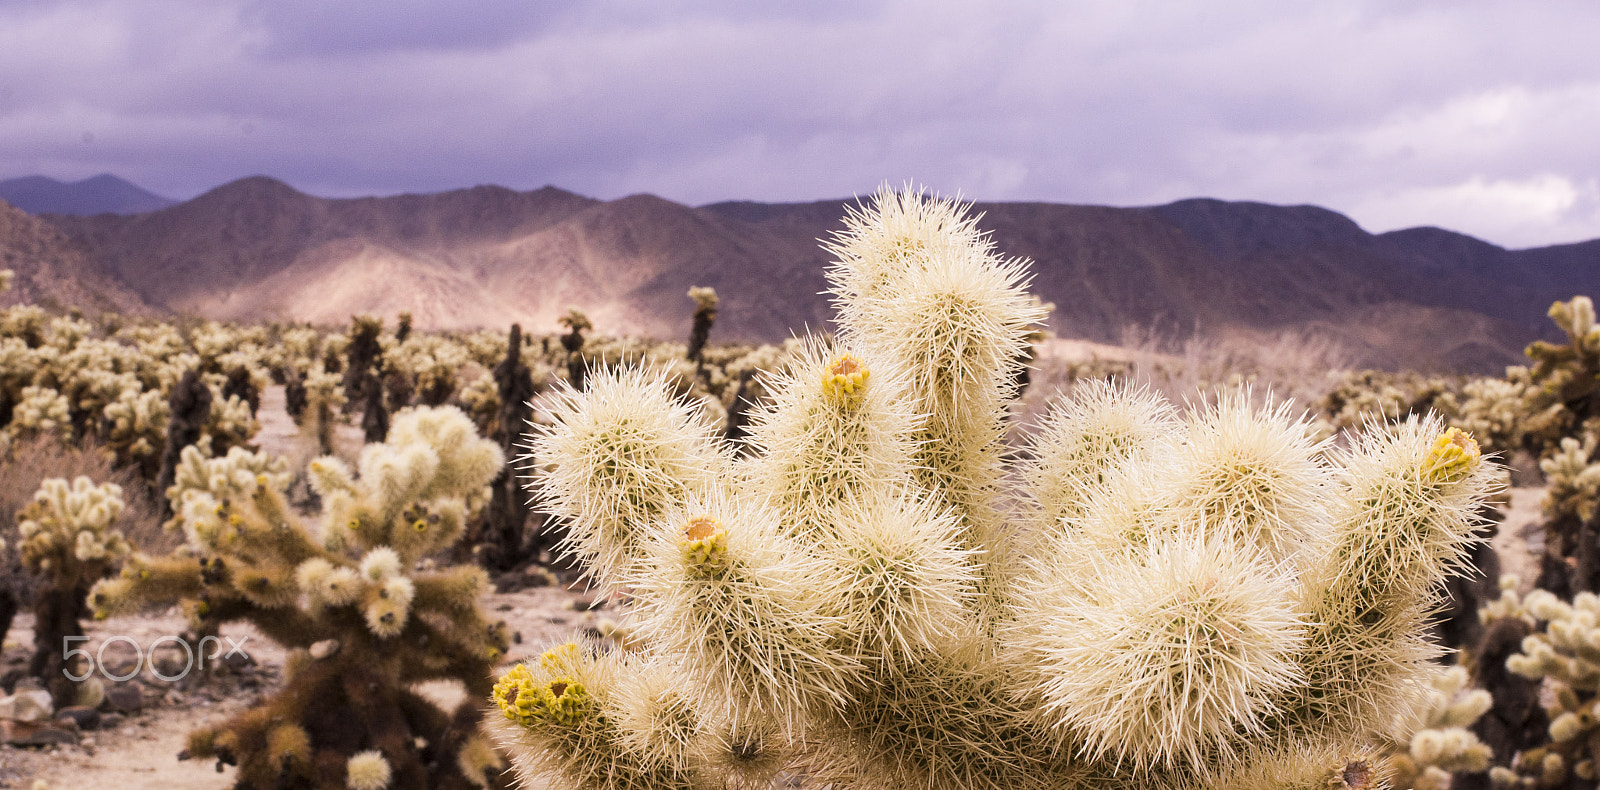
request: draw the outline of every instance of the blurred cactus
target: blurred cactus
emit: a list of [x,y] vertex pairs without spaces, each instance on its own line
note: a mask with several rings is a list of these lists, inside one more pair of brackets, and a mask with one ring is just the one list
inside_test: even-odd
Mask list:
[[188,370],[173,389],[168,400],[168,420],[167,433],[157,483],[157,491],[165,491],[173,483],[175,471],[185,449],[200,441],[212,409],[213,396],[197,368]]
[[[476,550],[480,564],[498,571],[510,570],[530,558],[536,561],[549,542],[539,535],[530,543],[526,534],[532,513],[518,483],[515,470],[506,465],[491,483],[492,495]],[[494,368],[491,375],[496,389],[493,398],[496,409],[487,436],[498,443],[507,458],[512,455],[516,441],[531,420],[536,389],[531,369],[524,363],[522,354],[523,338],[520,325],[514,323],[509,332],[505,356]]]
[[4,432],[9,440],[25,439],[45,435],[54,435],[64,439],[71,439],[71,425],[68,399],[55,390],[47,387],[29,386],[21,389],[20,398],[14,405],[10,421],[5,427]]
[[719,299],[714,289],[709,287],[691,287],[686,295],[696,303],[691,331],[686,351],[685,358],[698,366],[702,364],[702,354],[717,314]]
[[1522,642],[1522,651],[1505,661],[1511,672],[1545,686],[1539,697],[1549,719],[1549,743],[1517,752],[1509,768],[1497,767],[1491,776],[1497,787],[1548,787],[1593,786],[1600,761],[1600,725],[1596,724],[1597,693],[1600,689],[1600,655],[1594,646],[1600,643],[1600,598],[1589,592],[1580,592],[1567,604],[1546,590],[1535,590],[1519,602],[1510,591],[1497,607],[1496,615],[1505,616],[1512,614],[1544,624]]
[[1600,520],[1597,516],[1597,508],[1600,504],[1600,460],[1595,457],[1597,438],[1591,431],[1582,438],[1563,437],[1549,455],[1539,462],[1548,484],[1543,502],[1545,541],[1545,569],[1537,584],[1566,598],[1579,591],[1600,591]]
[[1438,670],[1427,686],[1420,690],[1421,699],[1397,717],[1392,734],[1395,740],[1394,787],[1415,790],[1450,790],[1454,773],[1481,774],[1487,772],[1493,753],[1469,728],[1492,707],[1493,699],[1489,691],[1469,688],[1469,673],[1465,667],[1457,666]]
[[[526,785],[565,788],[697,787],[731,781],[761,783],[788,767],[832,787],[911,789],[1373,787],[1378,778],[1371,754],[1394,715],[1432,675],[1436,650],[1422,637],[1441,577],[1460,563],[1493,475],[1472,438],[1433,419],[1407,419],[1332,455],[1287,408],[1256,409],[1242,392],[1181,417],[1158,398],[1109,387],[1055,412],[1020,476],[1004,462],[1003,426],[1030,327],[1043,316],[1024,292],[1025,262],[1001,259],[958,203],[887,191],[847,218],[848,228],[832,245],[840,343],[801,342],[785,372],[767,380],[773,401],[753,419],[750,460],[729,459],[695,411],[672,395],[667,371],[596,370],[585,393],[564,387],[525,458],[552,510],[571,522],[566,547],[602,585],[632,592],[634,652],[605,654],[574,642],[507,673],[494,690],[502,736]],[[1002,507],[1006,480],[1021,476],[1023,508]]]
[[561,343],[566,352],[566,365],[568,372],[568,380],[573,387],[581,391],[584,389],[584,377],[586,370],[583,352],[585,341],[584,332],[594,327],[585,314],[574,306],[568,313],[557,320],[557,323],[567,328],[568,332],[560,337]]
[[168,494],[187,545],[169,558],[134,555],[117,578],[98,583],[89,596],[98,617],[133,612],[151,604],[179,603],[197,627],[242,619],[292,650],[286,687],[248,711],[191,735],[185,756],[239,765],[238,788],[320,787],[458,788],[499,785],[496,754],[476,731],[478,704],[471,699],[452,710],[442,710],[410,687],[434,679],[458,679],[473,697],[490,693],[489,671],[509,645],[503,623],[489,623],[478,603],[488,579],[473,566],[434,567],[419,561],[459,541],[464,525],[487,500],[486,486],[503,464],[498,446],[479,437],[459,409],[411,409],[396,415],[387,442],[364,447],[356,473],[334,458],[313,461],[309,473],[323,503],[318,521],[308,524],[288,505],[284,492],[291,480],[283,461],[236,448],[223,458],[206,459],[196,447],[186,449]]
[[1525,375],[1529,388],[1527,406],[1530,440],[1540,447],[1553,446],[1564,436],[1580,435],[1586,430],[1600,431],[1600,325],[1596,324],[1593,302],[1586,296],[1576,296],[1566,302],[1555,302],[1547,314],[1568,337],[1565,346],[1538,340],[1528,346],[1525,353],[1534,363],[1525,373],[1513,370],[1515,378]]
[[131,548],[115,525],[124,508],[121,487],[110,483],[96,485],[88,477],[79,477],[70,482],[60,478],[45,479],[33,500],[16,514],[20,541],[18,550],[25,567],[41,577],[43,584],[35,592],[35,650],[28,672],[44,681],[57,706],[74,704],[75,687],[70,677],[83,675],[64,661],[65,638],[83,636],[81,619],[89,613],[85,602],[91,586],[116,569]]
[[375,316],[364,314],[352,317],[348,340],[343,349],[348,361],[343,370],[342,382],[346,405],[365,403],[367,390],[378,385],[377,372],[382,366],[382,349],[379,338],[382,332],[382,320]]

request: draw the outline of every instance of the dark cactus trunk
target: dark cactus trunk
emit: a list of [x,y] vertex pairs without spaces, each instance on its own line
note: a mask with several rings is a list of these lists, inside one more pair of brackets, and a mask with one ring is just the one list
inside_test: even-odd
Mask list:
[[287,413],[296,424],[300,424],[305,414],[308,403],[308,396],[305,384],[304,375],[297,369],[291,366],[285,372],[285,408]]
[[561,342],[567,353],[567,364],[569,381],[574,388],[580,391],[584,390],[585,367],[581,352],[585,341],[580,331],[575,328],[561,337]]
[[74,704],[77,684],[66,673],[71,669],[65,660],[66,638],[84,636],[80,620],[88,614],[85,603],[88,591],[87,585],[62,588],[51,585],[41,587],[35,594],[35,641],[34,654],[29,665],[29,673],[42,680],[57,708]]
[[2,650],[7,634],[19,607],[19,603],[15,593],[8,582],[0,582],[0,650]]
[[253,416],[259,412],[260,394],[247,369],[241,365],[233,368],[229,373],[221,394],[225,400],[231,397],[237,397],[248,405]]
[[753,369],[746,369],[741,373],[732,404],[728,411],[724,436],[724,440],[743,454],[749,449],[745,441],[747,437],[750,414],[761,398],[761,388],[755,378],[757,372]]
[[382,325],[378,319],[362,316],[353,320],[350,340],[346,350],[347,364],[344,371],[343,384],[346,397],[347,409],[366,402],[367,392],[377,384],[374,372],[379,366],[382,350],[379,341]]
[[170,395],[168,403],[170,411],[167,439],[157,480],[157,492],[163,495],[167,515],[171,515],[170,505],[164,498],[165,491],[174,483],[175,470],[184,448],[199,441],[211,407],[212,395],[209,388],[203,381],[198,370],[192,369],[185,373]]
[[702,362],[703,352],[716,317],[716,310],[710,310],[700,309],[695,312],[686,355],[687,360],[695,362],[699,366]]
[[[513,464],[506,464],[492,485],[492,495],[481,544],[487,544],[480,553],[483,562],[494,570],[505,571],[516,567],[531,555],[537,559],[538,543],[530,549],[524,549],[530,510],[517,482]],[[490,437],[499,443],[507,458],[514,457],[516,444],[532,415],[531,401],[535,394],[531,371],[521,360],[522,335],[519,324],[511,327],[506,357],[492,371],[497,386],[500,408],[495,428]]]
[[366,401],[364,406],[362,424],[366,443],[381,443],[385,441],[389,427],[389,414],[384,402],[384,392],[382,387],[374,384],[366,388]]

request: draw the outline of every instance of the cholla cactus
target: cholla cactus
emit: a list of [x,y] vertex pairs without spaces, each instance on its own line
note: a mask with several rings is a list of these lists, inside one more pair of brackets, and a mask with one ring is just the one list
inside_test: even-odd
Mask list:
[[593,328],[593,324],[581,310],[576,307],[571,307],[567,314],[557,319],[557,323],[567,328],[568,332],[560,337],[560,341],[566,352],[566,365],[568,373],[568,380],[578,389],[583,389],[585,370],[585,356],[583,352],[585,341],[584,332]]
[[35,593],[35,652],[29,667],[30,673],[44,680],[58,706],[72,704],[73,688],[64,659],[65,637],[83,636],[80,621],[87,613],[86,598],[90,586],[116,569],[131,547],[114,525],[124,509],[121,487],[110,483],[96,485],[88,477],[78,477],[70,483],[62,478],[45,479],[32,501],[16,514],[21,542],[17,548],[26,568],[40,575],[45,583]]
[[1523,653],[1511,656],[1505,664],[1513,673],[1535,681],[1543,681],[1549,692],[1539,695],[1549,720],[1550,744],[1517,753],[1510,769],[1496,768],[1493,777],[1498,787],[1560,787],[1573,778],[1593,783],[1600,774],[1600,743],[1595,736],[1600,730],[1596,722],[1597,693],[1600,689],[1600,666],[1594,645],[1600,644],[1600,598],[1588,591],[1577,594],[1569,605],[1547,591],[1536,589],[1518,603],[1511,592],[1498,605],[1501,616],[1520,607],[1519,615],[1546,624],[1523,641]]
[[333,440],[335,428],[340,418],[341,407],[346,403],[340,377],[336,374],[327,372],[319,367],[314,367],[307,372],[303,383],[306,401],[304,410],[299,421],[303,431],[315,437],[323,453],[334,452]]
[[1441,398],[1451,399],[1448,404],[1453,406],[1452,383],[1442,378],[1422,376],[1413,372],[1393,373],[1373,370],[1347,371],[1343,377],[1323,398],[1319,408],[1337,430],[1357,430],[1373,420],[1392,423],[1413,415],[1422,415],[1442,404],[1435,404]]
[[[1492,476],[1472,438],[1433,419],[1409,419],[1333,453],[1285,408],[1255,409],[1243,392],[1182,417],[1158,398],[1105,386],[1050,415],[1020,475],[1005,465],[1001,431],[1036,305],[1021,289],[1025,264],[998,258],[957,204],[905,193],[880,195],[834,244],[841,343],[802,343],[751,433],[757,457],[730,462],[656,372],[597,371],[587,394],[565,389],[525,460],[555,512],[570,519],[568,548],[601,583],[632,591],[637,654],[600,654],[579,644],[560,647],[503,677],[496,691],[502,734],[527,785],[572,788],[693,787],[728,779],[728,765],[787,765],[835,787],[902,789],[1369,787],[1377,778],[1370,756],[1395,713],[1431,675],[1425,629],[1439,579],[1459,563]],[[1024,507],[1003,508],[1004,480],[1017,478]]]
[[1549,485],[1544,502],[1545,514],[1552,520],[1588,521],[1594,518],[1600,499],[1600,461],[1594,461],[1597,437],[1590,433],[1581,440],[1574,437],[1565,437],[1560,441],[1558,450],[1540,462],[1541,469],[1546,476]]
[[216,456],[224,455],[233,447],[250,447],[253,439],[261,427],[248,402],[236,395],[224,397],[214,388],[213,395],[206,421],[202,429],[200,444],[207,448],[209,454]]
[[105,443],[115,454],[119,465],[136,468],[148,479],[154,479],[158,472],[170,415],[170,408],[164,395],[158,390],[142,390],[135,386],[123,388],[116,399],[103,409]]
[[22,389],[19,400],[14,406],[10,423],[5,426],[5,432],[11,440],[40,436],[56,436],[64,440],[72,438],[69,405],[67,398],[56,390],[40,386],[29,386]]
[[308,471],[324,505],[316,523],[302,521],[284,497],[291,478],[283,461],[234,447],[225,458],[207,459],[193,446],[185,451],[168,494],[187,545],[169,559],[134,555],[118,578],[98,583],[89,597],[98,617],[135,611],[148,604],[179,602],[199,628],[245,619],[267,636],[292,649],[289,676],[283,691],[225,723],[192,733],[185,755],[239,765],[238,788],[294,786],[419,788],[497,786],[497,755],[475,731],[479,715],[475,700],[444,711],[411,689],[416,682],[458,679],[474,698],[488,695],[490,670],[508,647],[504,623],[490,623],[478,603],[488,584],[483,572],[469,565],[434,569],[420,560],[452,546],[487,498],[486,486],[503,464],[499,447],[477,436],[468,418],[453,407],[407,410],[397,415],[386,443],[365,446],[355,473],[333,457],[315,460]]
[[702,361],[702,353],[717,315],[719,299],[714,289],[709,287],[691,287],[686,295],[696,303],[696,308],[685,358],[699,365]]
[[1469,728],[1492,707],[1493,701],[1490,691],[1469,688],[1469,674],[1464,666],[1438,670],[1427,688],[1421,690],[1421,699],[1412,708],[1396,718],[1393,731],[1395,758],[1395,787],[1416,790],[1449,790],[1453,773],[1482,773],[1489,769],[1492,752]]
[[1576,435],[1588,429],[1600,430],[1600,364],[1600,325],[1596,325],[1594,305],[1588,296],[1575,296],[1570,301],[1553,303],[1548,315],[1567,336],[1566,345],[1557,345],[1544,341],[1536,341],[1528,346],[1525,353],[1535,363],[1527,370],[1511,369],[1512,378],[1526,381],[1529,389],[1527,400],[1527,427],[1530,441],[1536,448],[1553,444],[1564,436]]
[[469,360],[468,350],[460,344],[442,336],[413,334],[404,342],[383,353],[384,365],[408,379],[423,405],[443,405],[458,389],[457,373]]
[[502,404],[499,399],[497,383],[492,373],[484,372],[462,389],[459,398],[465,411],[472,419],[481,434],[487,435],[498,427],[499,416]]
[[1596,529],[1600,527],[1596,512],[1600,509],[1600,460],[1595,459],[1597,436],[1591,432],[1582,439],[1564,436],[1555,450],[1539,464],[1549,484],[1543,502],[1546,535],[1544,569],[1538,581],[1539,586],[1567,595],[1579,590],[1600,591],[1600,557],[1586,547],[1593,542]]
[[1507,453],[1518,448],[1522,440],[1527,386],[1524,382],[1495,378],[1477,378],[1464,384],[1459,395],[1447,393],[1441,396],[1436,406],[1454,425],[1478,438],[1485,452]]

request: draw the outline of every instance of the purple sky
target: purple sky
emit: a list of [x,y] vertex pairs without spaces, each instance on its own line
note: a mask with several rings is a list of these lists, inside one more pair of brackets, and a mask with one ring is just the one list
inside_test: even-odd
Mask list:
[[1478,1],[1285,2],[1281,0],[1042,2],[905,0],[547,2],[535,0],[337,2],[333,0],[0,0],[0,178],[38,173],[69,181],[108,171],[182,199],[228,180],[261,172],[325,197],[434,191],[492,182],[523,189],[551,184],[604,199],[645,191],[693,204],[726,199],[805,200],[868,193],[881,182],[911,182],[977,199],[1140,205],[1198,196],[1323,205],[1348,214],[1373,232],[1431,223],[1515,247],[1600,238],[1600,3],[1584,0],[1523,3]]

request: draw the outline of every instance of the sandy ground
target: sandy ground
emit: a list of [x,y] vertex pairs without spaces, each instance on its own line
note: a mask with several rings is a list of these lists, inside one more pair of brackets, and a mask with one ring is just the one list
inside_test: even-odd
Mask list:
[[[222,635],[239,641],[255,661],[255,667],[201,684],[163,684],[142,673],[147,683],[146,699],[155,698],[143,712],[129,716],[116,727],[85,733],[84,743],[74,747],[35,749],[0,746],[0,788],[30,788],[34,780],[43,779],[50,788],[111,787],[121,790],[210,790],[231,787],[233,768],[217,772],[212,761],[178,761],[188,731],[247,709],[261,694],[270,694],[280,686],[284,651],[243,625],[226,626]],[[491,616],[505,620],[521,641],[513,644],[501,671],[582,629],[617,614],[608,608],[591,611],[573,611],[574,601],[584,608],[592,596],[551,587],[489,596],[484,603]],[[181,633],[184,622],[175,612],[159,616],[122,618],[88,624],[89,648],[93,653],[112,636],[126,635],[145,647],[161,635]],[[33,636],[31,615],[20,616],[7,640],[6,658],[24,659]],[[447,686],[429,691],[443,698],[460,692]],[[257,675],[257,684],[241,683],[242,676]],[[106,655],[115,655],[124,643],[116,641]]]

